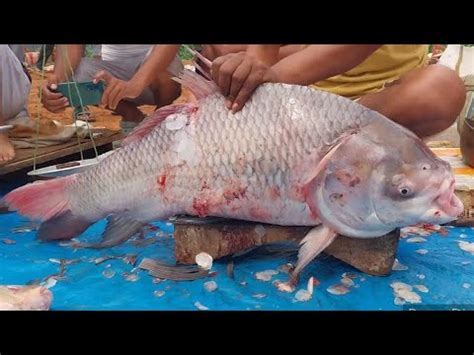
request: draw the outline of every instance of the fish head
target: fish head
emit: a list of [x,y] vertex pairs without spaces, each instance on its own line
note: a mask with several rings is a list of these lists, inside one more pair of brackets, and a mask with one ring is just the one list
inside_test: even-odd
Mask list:
[[37,285],[30,285],[26,286],[14,286],[9,288],[16,300],[16,308],[23,310],[48,310],[52,302],[52,294],[50,290],[45,287]]
[[314,192],[315,201],[321,221],[343,235],[360,238],[368,238],[382,236],[396,229],[419,223],[444,224],[455,220],[463,211],[463,204],[454,193],[455,179],[449,164],[436,156],[419,138],[409,131],[395,124],[369,124],[333,154]]

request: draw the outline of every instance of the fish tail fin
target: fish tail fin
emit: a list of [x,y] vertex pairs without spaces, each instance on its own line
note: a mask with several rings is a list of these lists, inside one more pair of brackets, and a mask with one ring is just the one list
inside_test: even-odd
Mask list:
[[69,239],[74,237],[83,232],[94,221],[88,221],[79,216],[74,216],[70,210],[69,199],[66,187],[76,179],[76,175],[71,175],[66,177],[32,183],[16,189],[7,194],[4,199],[10,210],[14,210],[27,217],[44,221],[41,225],[38,232],[38,238],[42,240]]
[[4,200],[10,210],[18,211],[22,215],[29,217],[33,219],[48,220],[59,214],[64,212],[69,209],[69,198],[66,191],[66,186],[75,180],[75,175],[71,175],[66,177],[43,181],[39,181],[22,186],[12,191],[5,196]]

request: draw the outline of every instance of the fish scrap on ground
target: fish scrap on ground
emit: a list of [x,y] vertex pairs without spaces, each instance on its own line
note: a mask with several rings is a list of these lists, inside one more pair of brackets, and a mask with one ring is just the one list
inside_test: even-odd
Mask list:
[[[258,88],[242,110],[234,114],[225,107],[225,98],[211,79],[185,69],[174,78],[195,95],[197,101],[166,106],[157,110],[124,139],[120,148],[84,172],[51,180],[40,181],[17,188],[3,198],[8,207],[25,216],[43,221],[36,236],[41,240],[49,241],[75,238],[100,219],[108,219],[102,242],[85,245],[92,247],[103,248],[127,241],[151,222],[184,214],[201,217],[214,216],[276,225],[312,227],[300,244],[297,262],[286,285],[281,284],[281,289],[294,292],[302,270],[340,235],[356,238],[374,238],[383,236],[396,229],[419,223],[442,224],[455,220],[463,211],[463,204],[454,193],[455,181],[449,164],[436,156],[414,133],[380,114],[350,99],[306,86],[277,83],[265,83]],[[210,66],[210,62],[204,58],[203,62]]]
[[193,265],[192,266],[180,265],[178,266],[165,264],[153,259],[144,258],[138,267],[145,270],[149,271],[149,274],[153,276],[161,279],[165,279],[179,281],[190,281],[210,277],[216,274],[202,269]]
[[50,290],[45,287],[38,285],[17,286],[13,285],[9,286],[0,286],[0,310],[49,310],[52,302],[53,296]]

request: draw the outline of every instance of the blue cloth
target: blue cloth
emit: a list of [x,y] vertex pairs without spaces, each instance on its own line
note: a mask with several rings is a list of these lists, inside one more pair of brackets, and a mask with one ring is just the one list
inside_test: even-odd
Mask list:
[[[244,257],[235,264],[235,279],[227,277],[225,262],[214,261],[213,270],[218,272],[215,277],[193,281],[165,281],[155,284],[152,277],[144,270],[137,271],[139,278],[136,282],[126,281],[122,273],[131,271],[133,267],[118,259],[109,260],[97,265],[93,261],[101,256],[112,255],[138,254],[138,263],[145,257],[156,258],[169,263],[174,263],[173,225],[157,222],[158,231],[149,231],[147,236],[161,235],[155,243],[142,248],[128,244],[104,250],[73,249],[54,243],[42,243],[36,240],[36,232],[17,228],[31,226],[30,222],[16,214],[0,214],[0,284],[24,284],[35,279],[42,279],[59,271],[59,266],[54,259],[81,259],[78,263],[66,266],[65,280],[59,280],[51,289],[54,299],[52,305],[52,310],[195,310],[201,305],[211,310],[403,310],[404,306],[395,304],[394,291],[390,285],[397,281],[412,285],[423,285],[422,291],[412,288],[421,298],[421,305],[430,309],[472,309],[474,302],[474,256],[459,247],[459,241],[474,242],[474,231],[470,228],[449,228],[447,237],[436,233],[423,237],[427,241],[416,243],[409,242],[411,236],[401,239],[397,258],[400,263],[406,266],[408,270],[394,271],[389,277],[377,277],[366,275],[329,256],[320,256],[308,266],[302,276],[298,289],[305,288],[309,277],[314,276],[320,283],[314,290],[312,298],[305,302],[296,301],[295,293],[289,294],[280,292],[271,284],[275,279],[286,280],[287,275],[281,272],[267,282],[259,280],[254,276],[259,271],[276,270],[285,263],[295,261],[295,257]],[[335,295],[326,290],[331,286],[339,283],[344,272],[354,273],[356,277],[347,294]],[[91,227],[81,236],[81,240],[98,239],[105,226],[105,221],[100,221]],[[203,287],[206,281],[216,281],[217,289],[211,293]],[[4,239],[14,240],[16,244],[3,244]],[[405,310],[419,305],[405,304]],[[426,254],[417,253],[421,249],[428,250]],[[103,275],[115,273],[110,279]]]

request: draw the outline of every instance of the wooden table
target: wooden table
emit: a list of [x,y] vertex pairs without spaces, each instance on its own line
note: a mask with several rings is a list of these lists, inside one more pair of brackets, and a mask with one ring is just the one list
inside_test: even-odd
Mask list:
[[[36,164],[38,165],[54,161],[58,159],[80,153],[80,148],[76,137],[67,142],[51,146],[37,148]],[[0,176],[21,170],[27,168],[33,167],[34,161],[34,148],[29,148],[25,149],[16,149],[16,157],[11,161],[4,164],[0,163]],[[102,148],[105,146],[109,145],[111,150],[113,142],[123,139],[122,133],[117,131],[104,131],[102,136],[93,139],[97,148]],[[91,139],[81,139],[81,146],[83,151],[94,149]]]

